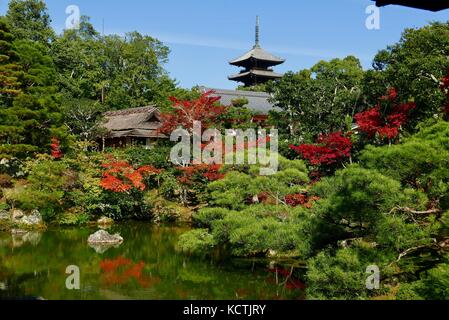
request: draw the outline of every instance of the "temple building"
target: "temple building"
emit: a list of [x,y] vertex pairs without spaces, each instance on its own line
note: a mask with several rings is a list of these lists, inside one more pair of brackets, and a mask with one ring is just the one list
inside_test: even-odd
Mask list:
[[247,87],[265,83],[268,81],[281,78],[283,75],[273,71],[272,67],[279,65],[285,62],[285,60],[275,56],[261,48],[259,38],[260,31],[259,22],[259,17],[257,17],[256,26],[256,38],[254,47],[242,56],[229,62],[231,65],[243,68],[240,73],[228,77],[229,80],[243,83]]
[[107,134],[103,138],[101,145],[103,150],[108,147],[119,148],[138,144],[150,149],[159,139],[167,139],[168,137],[158,132],[158,130],[162,124],[160,116],[160,111],[154,106],[148,106],[146,107],[134,108],[108,112],[104,114],[105,121],[102,125],[102,128],[106,130]]

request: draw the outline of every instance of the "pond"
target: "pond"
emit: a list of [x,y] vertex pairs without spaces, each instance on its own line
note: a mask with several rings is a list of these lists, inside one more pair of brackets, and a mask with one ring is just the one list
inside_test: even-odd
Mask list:
[[[202,259],[189,257],[177,251],[176,246],[179,235],[189,229],[184,226],[156,226],[145,223],[128,223],[114,226],[108,232],[113,233],[120,233],[125,240],[122,245],[105,250],[101,248],[92,248],[87,243],[87,238],[98,228],[64,228],[50,229],[44,233],[32,232],[22,234],[0,233],[0,299],[97,300],[149,299],[154,300],[215,300],[302,299],[304,286],[302,282],[291,276],[291,267],[282,268],[277,263],[264,259],[234,259],[217,254],[212,258]],[[80,290],[70,290],[66,288],[67,266],[77,266],[80,271]]]

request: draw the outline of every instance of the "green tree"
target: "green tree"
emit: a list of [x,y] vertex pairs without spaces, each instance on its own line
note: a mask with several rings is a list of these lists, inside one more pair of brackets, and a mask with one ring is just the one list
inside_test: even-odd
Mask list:
[[19,78],[21,77],[21,72],[20,67],[17,63],[18,58],[16,53],[13,49],[13,38],[8,25],[6,19],[0,17],[0,105],[2,106],[10,103],[12,98],[18,95],[21,91]]
[[62,116],[60,112],[54,84],[55,72],[52,60],[47,54],[46,48],[40,43],[28,40],[19,40],[14,42],[13,49],[17,52],[18,58],[17,62],[24,74],[20,78],[22,93],[15,97],[10,104],[0,110],[0,122],[7,125],[0,126],[0,134],[1,140],[0,151],[1,157],[24,157],[35,151],[48,151],[51,137],[56,136],[63,140],[67,137],[66,129],[62,125]]
[[12,28],[12,32],[17,39],[22,39],[36,41],[47,45],[54,39],[55,35],[53,30],[50,25],[51,21],[45,2],[41,0],[11,0],[9,3],[7,14],[6,16]]
[[440,113],[444,98],[440,88],[440,81],[447,72],[449,65],[449,22],[442,23],[434,22],[422,28],[416,29],[405,29],[399,42],[378,53],[375,58],[373,64],[374,69],[368,72],[364,82],[364,94],[369,102],[374,104],[378,96],[383,95],[387,88],[392,87],[397,88],[400,100],[405,101],[411,99],[415,100],[417,106],[412,115],[412,121],[409,128],[413,128],[417,123]]
[[303,70],[298,73],[288,72],[283,78],[269,86],[269,92],[274,95],[273,100],[276,106],[283,110],[289,123],[290,135],[301,134],[305,140],[314,140],[319,133],[328,133],[340,130],[346,127],[346,117],[355,115],[361,94],[361,88],[364,72],[358,59],[352,56],[348,56],[344,59],[334,59],[328,62],[322,60],[309,70]]

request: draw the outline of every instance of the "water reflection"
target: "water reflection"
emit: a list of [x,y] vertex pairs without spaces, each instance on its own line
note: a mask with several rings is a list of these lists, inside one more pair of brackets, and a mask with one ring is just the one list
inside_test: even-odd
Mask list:
[[[187,227],[156,227],[149,224],[132,223],[127,225],[113,226],[111,232],[120,233],[126,241],[121,246],[98,250],[90,248],[86,240],[93,230],[88,228],[74,228],[50,230],[42,234],[29,233],[20,235],[0,234],[0,285],[0,298],[18,298],[71,299],[266,299],[302,299],[304,286],[297,277],[297,269],[279,269],[275,273],[267,260],[240,260],[230,259],[220,254],[208,260],[190,258],[176,251],[176,243],[180,234],[186,231]],[[66,275],[65,270],[68,265],[79,266],[81,273],[81,290],[70,291],[65,288]]]

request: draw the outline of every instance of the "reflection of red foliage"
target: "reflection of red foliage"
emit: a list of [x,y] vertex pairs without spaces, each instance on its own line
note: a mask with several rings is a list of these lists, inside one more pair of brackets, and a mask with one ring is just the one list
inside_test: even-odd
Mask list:
[[352,145],[352,143],[349,137],[345,136],[340,132],[336,132],[328,135],[320,135],[317,141],[317,144],[312,145],[310,144],[305,144],[298,146],[290,146],[290,148],[300,154],[305,159],[309,161],[313,165],[330,165],[341,161],[350,156]]
[[131,279],[135,279],[142,287],[147,288],[151,286],[160,282],[160,278],[156,277],[145,277],[142,273],[142,271],[145,266],[145,262],[134,263],[130,260],[122,257],[118,257],[112,260],[104,260],[100,261],[100,267],[103,272],[102,276],[103,282],[109,285],[122,285],[126,283]]
[[51,146],[51,154],[54,159],[61,159],[63,156],[63,154],[60,148],[60,143],[59,139],[55,138],[52,138],[50,148]]
[[173,104],[174,112],[161,115],[163,126],[158,130],[162,133],[170,135],[175,130],[182,127],[190,132],[193,132],[193,122],[197,121],[201,122],[203,130],[209,128],[217,119],[221,115],[227,110],[224,106],[217,106],[216,103],[222,98],[218,97],[210,97],[215,92],[209,91],[200,96],[198,99],[192,100],[179,100],[174,97],[170,98]]
[[360,131],[367,134],[370,139],[374,138],[377,133],[381,138],[385,138],[391,140],[398,136],[400,127],[408,121],[408,115],[410,111],[416,108],[416,103],[406,103],[398,104],[396,100],[398,96],[397,92],[395,88],[391,88],[386,96],[381,97],[381,101],[391,104],[388,109],[390,111],[385,114],[382,114],[381,109],[381,105],[380,103],[375,107],[363,112],[356,114],[354,118],[356,121]]
[[[284,278],[284,280],[280,279],[278,279],[280,283],[284,283],[285,284],[285,288],[289,290],[302,290],[306,289],[306,285],[298,278],[294,276],[292,270],[276,267],[278,268],[272,268],[268,269],[268,272],[273,273],[277,275],[277,277]],[[271,276],[268,280],[269,282],[273,282]]]
[[143,181],[145,175],[158,174],[162,171],[150,166],[143,166],[137,169],[125,161],[112,160],[111,161],[102,165],[105,170],[101,182],[102,189],[120,193],[127,192],[134,188],[142,191],[145,190],[145,185]]

